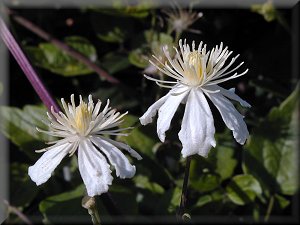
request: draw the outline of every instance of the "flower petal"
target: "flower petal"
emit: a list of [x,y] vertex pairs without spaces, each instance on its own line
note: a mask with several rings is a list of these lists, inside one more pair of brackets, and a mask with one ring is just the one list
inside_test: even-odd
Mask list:
[[136,171],[136,170],[135,166],[131,165],[128,160],[122,152],[116,147],[107,141],[99,137],[92,137],[91,139],[94,144],[104,153],[109,160],[111,164],[115,167],[116,171],[116,175],[121,178],[129,178],[133,177]]
[[241,106],[250,108],[251,106],[250,104],[241,98],[237,95],[235,93],[235,89],[231,89],[227,90],[217,85],[213,85],[209,86],[205,86],[205,89],[213,91],[219,90],[222,95],[226,97],[236,101],[240,103]]
[[53,146],[48,148],[48,149],[32,167],[31,165],[28,169],[28,173],[30,177],[36,184],[36,185],[40,185],[46,182],[51,176],[51,174],[58,165],[62,160],[68,153],[68,152],[72,146],[72,144],[68,143],[63,143],[65,144],[55,145]]
[[168,94],[164,96],[157,101],[149,107],[147,111],[145,112],[143,116],[139,118],[141,124],[144,125],[145,125],[152,122],[152,118],[156,115],[158,109],[164,104],[167,99],[169,95],[169,92]]
[[160,107],[158,111],[157,130],[158,136],[162,143],[165,139],[165,132],[169,129],[171,121],[177,109],[181,102],[182,102],[189,92],[189,88],[185,86],[177,86],[172,89],[169,93],[169,95],[167,99],[164,104]]
[[143,159],[142,158],[137,152],[128,145],[124,143],[112,140],[112,139],[104,137],[100,137],[104,140],[119,148],[126,150],[131,156],[139,160]]
[[215,130],[213,117],[209,106],[205,97],[203,93],[200,89],[192,89],[188,97],[180,131],[178,135],[181,142],[183,146],[182,152],[183,158],[194,154],[198,154],[204,157],[207,156],[211,146],[215,147],[216,143],[214,137]]
[[219,111],[221,115],[223,120],[228,128],[233,131],[233,135],[237,142],[241,144],[244,144],[249,135],[249,133],[247,129],[247,127],[243,119],[243,116],[237,111],[232,103],[219,92],[215,93],[211,93],[205,92],[206,94],[217,108]]
[[78,160],[79,170],[87,190],[88,195],[92,197],[96,195],[99,195],[103,193],[108,191],[108,185],[112,184],[113,177],[111,176],[111,172],[110,167],[105,158],[93,145],[90,140],[84,139],[79,143],[78,156]]

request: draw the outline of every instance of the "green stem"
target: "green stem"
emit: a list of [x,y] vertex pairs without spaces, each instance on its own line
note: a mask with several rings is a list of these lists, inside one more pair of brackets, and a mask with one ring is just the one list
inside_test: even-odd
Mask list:
[[97,209],[96,202],[94,197],[91,197],[87,195],[83,197],[82,202],[82,207],[88,210],[88,212],[91,217],[92,221],[94,225],[101,225],[101,222],[99,214]]
[[268,221],[272,211],[274,204],[274,200],[275,200],[273,195],[272,195],[269,202],[266,214],[264,220],[266,223]]
[[189,178],[190,165],[192,157],[190,155],[188,158],[187,156],[185,171],[184,179],[182,189],[181,199],[179,208],[177,212],[177,219],[180,220],[184,220],[184,216],[185,212],[184,213],[185,209],[187,200],[188,182]]

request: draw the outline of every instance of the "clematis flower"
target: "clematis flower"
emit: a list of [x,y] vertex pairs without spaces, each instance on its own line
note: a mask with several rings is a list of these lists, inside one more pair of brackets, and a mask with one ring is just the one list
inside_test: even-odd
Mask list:
[[50,178],[53,171],[67,154],[71,156],[78,150],[78,164],[80,173],[86,187],[88,195],[92,197],[108,191],[108,185],[111,185],[113,179],[108,161],[115,167],[116,175],[121,178],[129,178],[133,177],[136,171],[135,166],[131,165],[128,160],[118,148],[126,150],[132,156],[139,160],[143,158],[135,151],[126,144],[112,140],[103,135],[128,135],[120,132],[131,128],[118,129],[117,126],[122,123],[122,119],[127,113],[121,114],[114,109],[109,108],[109,99],[103,110],[100,111],[102,103],[99,99],[95,106],[90,94],[88,103],[85,103],[80,95],[80,104],[76,107],[74,99],[74,95],[71,95],[71,104],[66,104],[63,98],[61,100],[64,112],[55,113],[52,106],[51,112],[53,117],[48,113],[47,114],[50,121],[49,126],[49,131],[41,130],[37,128],[39,131],[55,137],[59,137],[61,139],[48,143],[54,145],[35,152],[45,152],[41,157],[34,165],[29,167],[28,173],[32,180],[38,185],[45,183]]
[[180,33],[184,31],[188,31],[190,32],[199,34],[201,31],[189,28],[190,26],[203,16],[202,12],[197,13],[192,11],[192,8],[187,9],[189,10],[182,9],[176,4],[174,5],[176,6],[171,9],[167,10],[163,10],[163,13],[166,14],[167,18],[166,19],[171,29],[171,31],[174,31]]
[[236,141],[241,144],[244,144],[249,135],[247,128],[242,116],[235,108],[229,99],[239,102],[243,107],[251,107],[248,103],[235,94],[234,89],[227,90],[219,86],[218,84],[241,76],[247,73],[248,69],[241,73],[234,73],[244,62],[232,68],[232,67],[239,55],[232,58],[230,62],[226,62],[232,53],[226,46],[224,49],[222,43],[214,48],[210,51],[206,52],[206,47],[202,41],[196,49],[194,40],[191,47],[185,41],[179,40],[179,50],[175,48],[176,54],[173,60],[171,58],[168,49],[164,47],[164,53],[168,61],[163,63],[155,56],[153,56],[156,62],[150,61],[159,71],[170,77],[175,79],[175,81],[166,81],[153,78],[145,75],[148,79],[154,81],[160,86],[172,89],[168,93],[152,105],[149,108],[140,119],[141,124],[145,125],[152,122],[152,121],[158,110],[157,131],[159,139],[164,143],[165,137],[165,132],[169,129],[171,121],[180,103],[186,103],[185,110],[180,131],[178,135],[183,147],[182,152],[183,158],[195,154],[206,157],[212,147],[216,147],[216,142],[214,136],[215,132],[214,121],[210,107],[207,100],[208,98],[218,110],[226,126],[231,130]]

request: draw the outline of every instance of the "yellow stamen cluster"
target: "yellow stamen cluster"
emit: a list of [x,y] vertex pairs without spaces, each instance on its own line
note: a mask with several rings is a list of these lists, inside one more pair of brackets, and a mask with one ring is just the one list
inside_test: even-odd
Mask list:
[[203,63],[202,63],[204,56],[200,53],[197,51],[193,51],[186,54],[185,60],[188,64],[190,68],[191,66],[192,71],[190,72],[185,73],[184,75],[188,84],[197,86],[198,85],[202,82],[203,78]]
[[92,119],[92,113],[89,109],[86,103],[82,102],[79,106],[76,107],[75,116],[75,122],[78,133],[83,135],[88,128]]

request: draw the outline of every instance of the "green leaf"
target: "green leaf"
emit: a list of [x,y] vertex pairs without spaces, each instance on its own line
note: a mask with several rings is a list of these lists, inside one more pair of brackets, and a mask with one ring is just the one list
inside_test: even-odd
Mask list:
[[156,144],[156,140],[152,137],[155,137],[155,131],[150,129],[149,127],[142,126],[140,125],[138,117],[131,115],[127,115],[125,118],[124,122],[122,123],[121,128],[135,126],[135,127],[128,136],[122,136],[118,137],[118,140],[121,141],[125,142],[133,148],[147,155],[152,158],[154,157],[154,154],[152,150],[154,145]]
[[195,207],[201,207],[211,202],[213,202],[213,199],[211,195],[203,195],[205,196],[201,196],[195,205]]
[[13,193],[10,198],[10,204],[17,207],[25,207],[29,205],[36,196],[38,193],[38,189],[33,181],[29,178],[28,173],[28,167],[30,167],[26,164],[16,163],[14,163],[10,165],[10,189],[11,193]]
[[190,182],[192,187],[196,190],[200,191],[201,192],[208,192],[213,190],[220,186],[220,177],[217,175],[209,173],[204,173],[199,176],[198,179],[194,179]]
[[90,218],[89,217],[86,210],[81,205],[81,201],[84,195],[84,185],[81,185],[73,190],[49,197],[41,201],[39,205],[39,210],[44,216],[46,220],[51,223],[56,223],[63,219],[69,218],[72,216],[76,215],[76,219],[77,218],[86,222],[89,222]]
[[96,13],[91,13],[91,20],[92,26],[98,38],[105,42],[112,43],[122,44],[134,34],[134,28],[135,22],[136,22],[134,18],[127,17],[117,18],[113,15],[110,15],[104,8],[104,11],[100,10],[92,11]]
[[215,165],[215,172],[220,175],[222,181],[223,180],[230,178],[233,174],[235,168],[237,164],[237,160],[233,157],[234,153],[234,149],[229,147],[222,146],[218,146],[216,149],[212,149],[210,152],[208,159],[211,162]]
[[115,86],[111,87],[103,87],[99,88],[96,92],[92,93],[92,94],[95,99],[99,98],[102,102],[106,102],[109,98],[110,99],[111,105],[119,110],[127,110],[138,105],[139,103],[136,97],[136,91],[131,88],[129,88],[125,86]]
[[149,156],[145,155],[142,154],[143,159],[135,162],[136,167],[140,174],[141,174],[145,176],[150,178],[148,179],[152,181],[150,182],[154,182],[162,186],[162,187],[167,186],[168,186],[174,182],[172,177],[168,170],[159,163],[158,163],[156,159],[150,158]]
[[154,54],[161,55],[163,55],[164,54],[162,50],[162,46],[168,46],[169,51],[173,52],[173,47],[172,49],[173,43],[173,37],[165,33],[162,33],[154,34],[154,37],[152,37],[151,36],[152,40],[150,38],[150,35],[146,33],[146,36],[149,36],[147,39],[150,39],[150,40],[149,40],[151,44],[151,48]]
[[[57,203],[62,203],[78,198],[82,198],[84,195],[84,185],[82,184],[73,190],[68,192],[66,192],[56,195],[49,197],[44,200],[40,202],[39,207],[40,212],[42,213],[46,213],[50,211],[52,209],[57,211]],[[81,206],[81,204],[78,205]]]
[[114,27],[113,29],[104,34],[97,34],[97,37],[103,41],[113,43],[120,43],[124,42],[125,37],[125,33],[118,27]]
[[164,59],[164,53],[162,47],[167,45],[171,56],[176,52],[173,48],[173,37],[165,33],[157,33],[152,30],[146,30],[144,33],[145,42],[146,42],[145,46],[136,49],[130,52],[129,57],[129,59],[130,63],[140,68],[145,68],[150,65],[149,60],[153,54],[158,57],[163,57]]
[[132,5],[126,4],[121,0],[113,0],[112,3],[112,7],[108,8],[92,8],[93,11],[100,12],[109,15],[120,17],[129,17],[140,18],[144,18],[148,16],[150,11],[150,4],[151,2],[146,0],[140,1],[136,4]]
[[148,65],[149,67],[149,59],[145,52],[144,54],[142,49],[135,49],[129,53],[128,59],[131,64],[139,68],[145,69]]
[[154,152],[153,153],[153,148],[157,141],[152,137],[156,137],[156,131],[151,129],[151,127],[147,126],[142,126],[140,125],[138,117],[131,115],[126,115],[123,122],[120,127],[122,128],[136,126],[130,133],[128,136],[118,136],[117,140],[126,143],[142,155],[143,159],[144,160],[136,161],[137,170],[139,173],[149,177],[149,181],[150,180],[157,183],[162,186],[169,185],[172,180],[171,176],[164,167],[157,163]]
[[[33,61],[35,65],[48,70],[59,75],[66,76],[72,76],[83,75],[93,73],[93,71],[81,62],[75,59],[71,56],[62,50],[51,43],[41,43],[36,47],[26,47],[26,50]],[[76,36],[71,36],[66,38],[65,39],[65,43],[71,47],[87,57],[93,61],[96,61],[97,57],[96,50],[94,46],[86,39],[82,37]]]
[[114,74],[127,68],[130,66],[129,60],[128,60],[127,56],[122,55],[114,52],[111,52],[107,54],[102,58],[101,59],[101,64],[106,71],[110,74]]
[[261,195],[262,191],[261,187],[259,183],[253,176],[249,175],[238,175],[234,177],[233,177],[231,181],[227,186],[226,188],[227,194],[231,201],[238,205],[244,205],[250,202],[254,201],[254,200],[257,195]]
[[42,121],[47,121],[46,115],[46,111],[45,107],[37,106],[27,105],[22,110],[14,107],[0,106],[0,128],[2,133],[16,145],[25,150],[28,155],[33,157],[37,154],[33,151],[44,147],[44,142],[52,141],[55,139],[52,137],[37,131],[36,126],[47,131],[47,127]]
[[158,200],[157,205],[155,208],[155,214],[161,215],[165,215],[169,213],[175,213],[180,204],[181,194],[182,193],[181,188],[176,187],[171,189],[170,189],[161,196]]
[[279,204],[280,208],[283,209],[287,207],[289,204],[290,206],[290,201],[284,197],[280,195],[276,194],[275,197],[275,198]]
[[136,175],[133,179],[133,180],[137,187],[149,190],[150,191],[153,193],[161,194],[164,193],[164,188],[158,184],[154,182],[149,181],[149,178],[145,176],[140,175]]
[[246,173],[252,174],[263,186],[266,194],[273,193],[279,193],[289,195],[293,195],[296,191],[298,187],[297,148],[297,143],[298,131],[296,126],[298,119],[298,115],[299,85],[293,92],[279,107],[274,107],[269,113],[266,119],[259,124],[253,131],[249,141],[246,146],[247,150],[243,152],[244,156],[243,169]]

